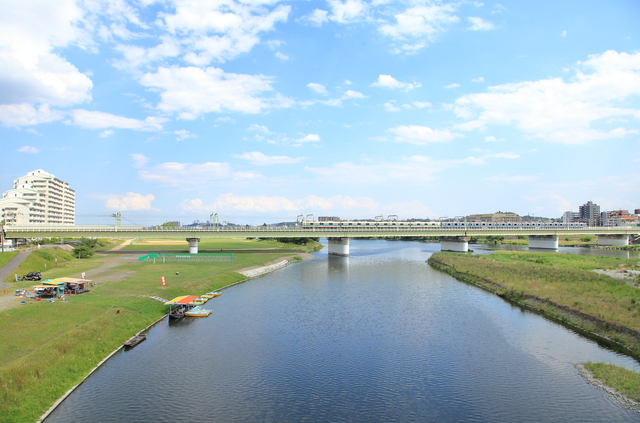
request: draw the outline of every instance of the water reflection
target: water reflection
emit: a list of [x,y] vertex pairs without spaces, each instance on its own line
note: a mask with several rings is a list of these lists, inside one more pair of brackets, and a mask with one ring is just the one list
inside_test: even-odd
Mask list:
[[368,421],[564,421],[640,421],[640,415],[619,407],[605,393],[585,383],[572,365],[585,360],[609,362],[635,368],[639,365],[629,358],[606,349],[569,330],[509,304],[494,295],[465,284],[430,268],[425,261],[440,245],[412,242],[351,240],[352,257],[328,257],[323,252],[314,259],[292,265],[261,278],[225,290],[224,295],[206,305],[214,311],[210,318],[161,323],[149,331],[148,340],[129,352],[117,354],[75,391],[45,422],[125,422]]

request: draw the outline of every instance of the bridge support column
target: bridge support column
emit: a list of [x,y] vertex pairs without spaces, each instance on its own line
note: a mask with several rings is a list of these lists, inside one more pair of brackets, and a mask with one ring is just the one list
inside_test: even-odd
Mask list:
[[331,255],[345,256],[349,256],[349,238],[343,237],[328,237],[328,254]]
[[536,249],[553,249],[557,250],[559,246],[559,237],[556,235],[528,235],[528,245],[529,249],[535,248]]
[[624,246],[629,245],[629,235],[598,235],[598,245],[603,246]]
[[441,251],[462,252],[468,252],[468,243],[471,237],[463,236],[442,236],[438,238],[440,239]]
[[201,240],[198,238],[186,238],[186,239],[189,243],[190,244],[189,251],[190,254],[197,254],[198,252],[198,242]]

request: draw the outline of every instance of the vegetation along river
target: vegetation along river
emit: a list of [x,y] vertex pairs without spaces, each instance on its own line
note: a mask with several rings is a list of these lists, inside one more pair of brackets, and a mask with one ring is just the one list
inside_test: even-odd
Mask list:
[[640,413],[621,408],[610,395],[585,382],[573,365],[585,361],[608,362],[639,371],[639,363],[538,315],[515,307],[494,295],[430,268],[425,260],[440,248],[438,244],[374,240],[351,240],[351,257],[328,257],[324,249],[316,257],[228,289],[205,305],[214,313],[205,319],[164,320],[149,330],[147,340],[131,350],[118,352],[91,376],[46,419],[45,423],[66,422],[311,422],[346,421],[423,422],[485,421],[588,422],[640,421]]

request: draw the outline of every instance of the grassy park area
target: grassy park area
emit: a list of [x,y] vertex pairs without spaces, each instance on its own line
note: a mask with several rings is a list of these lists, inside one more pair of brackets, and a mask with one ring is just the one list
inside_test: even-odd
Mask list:
[[[98,283],[89,293],[73,296],[67,301],[35,301],[30,299],[22,304],[20,297],[6,299],[17,303],[0,311],[0,420],[4,422],[34,422],[59,398],[69,389],[78,383],[102,360],[132,336],[165,315],[168,307],[149,296],[156,296],[167,299],[187,294],[200,295],[246,279],[238,270],[265,265],[284,257],[299,260],[301,255],[289,252],[299,246],[287,244],[285,248],[259,253],[234,252],[234,261],[223,263],[154,263],[149,261],[139,262],[136,254],[96,255],[88,259],[75,259],[65,252],[58,251],[58,265],[55,265],[55,250],[34,250],[16,273],[38,270],[48,279],[65,276],[78,278],[83,271],[89,279]],[[11,288],[25,288],[35,284],[32,282],[17,282]],[[316,248],[319,244],[298,247],[300,253]],[[239,245],[232,239],[225,245]],[[159,282],[164,275],[166,287]]]
[[[462,281],[476,285],[493,292],[509,300],[535,310],[586,333],[594,334],[619,346],[635,357],[640,357],[640,278],[636,272],[640,270],[640,262],[636,259],[573,255],[569,254],[500,251],[489,255],[476,255],[453,253],[436,253],[428,260],[432,266],[448,273]],[[631,398],[640,400],[640,374],[601,363],[591,363],[584,366],[597,378]],[[607,270],[610,275],[593,272],[596,270]],[[613,278],[612,274],[629,276],[625,278]]]

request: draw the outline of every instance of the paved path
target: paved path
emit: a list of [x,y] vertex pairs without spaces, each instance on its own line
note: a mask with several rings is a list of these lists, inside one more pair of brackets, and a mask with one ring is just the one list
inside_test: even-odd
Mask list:
[[14,275],[15,270],[30,253],[32,251],[27,251],[19,252],[15,257],[6,264],[0,268],[0,292],[12,286],[3,282],[7,277]]

